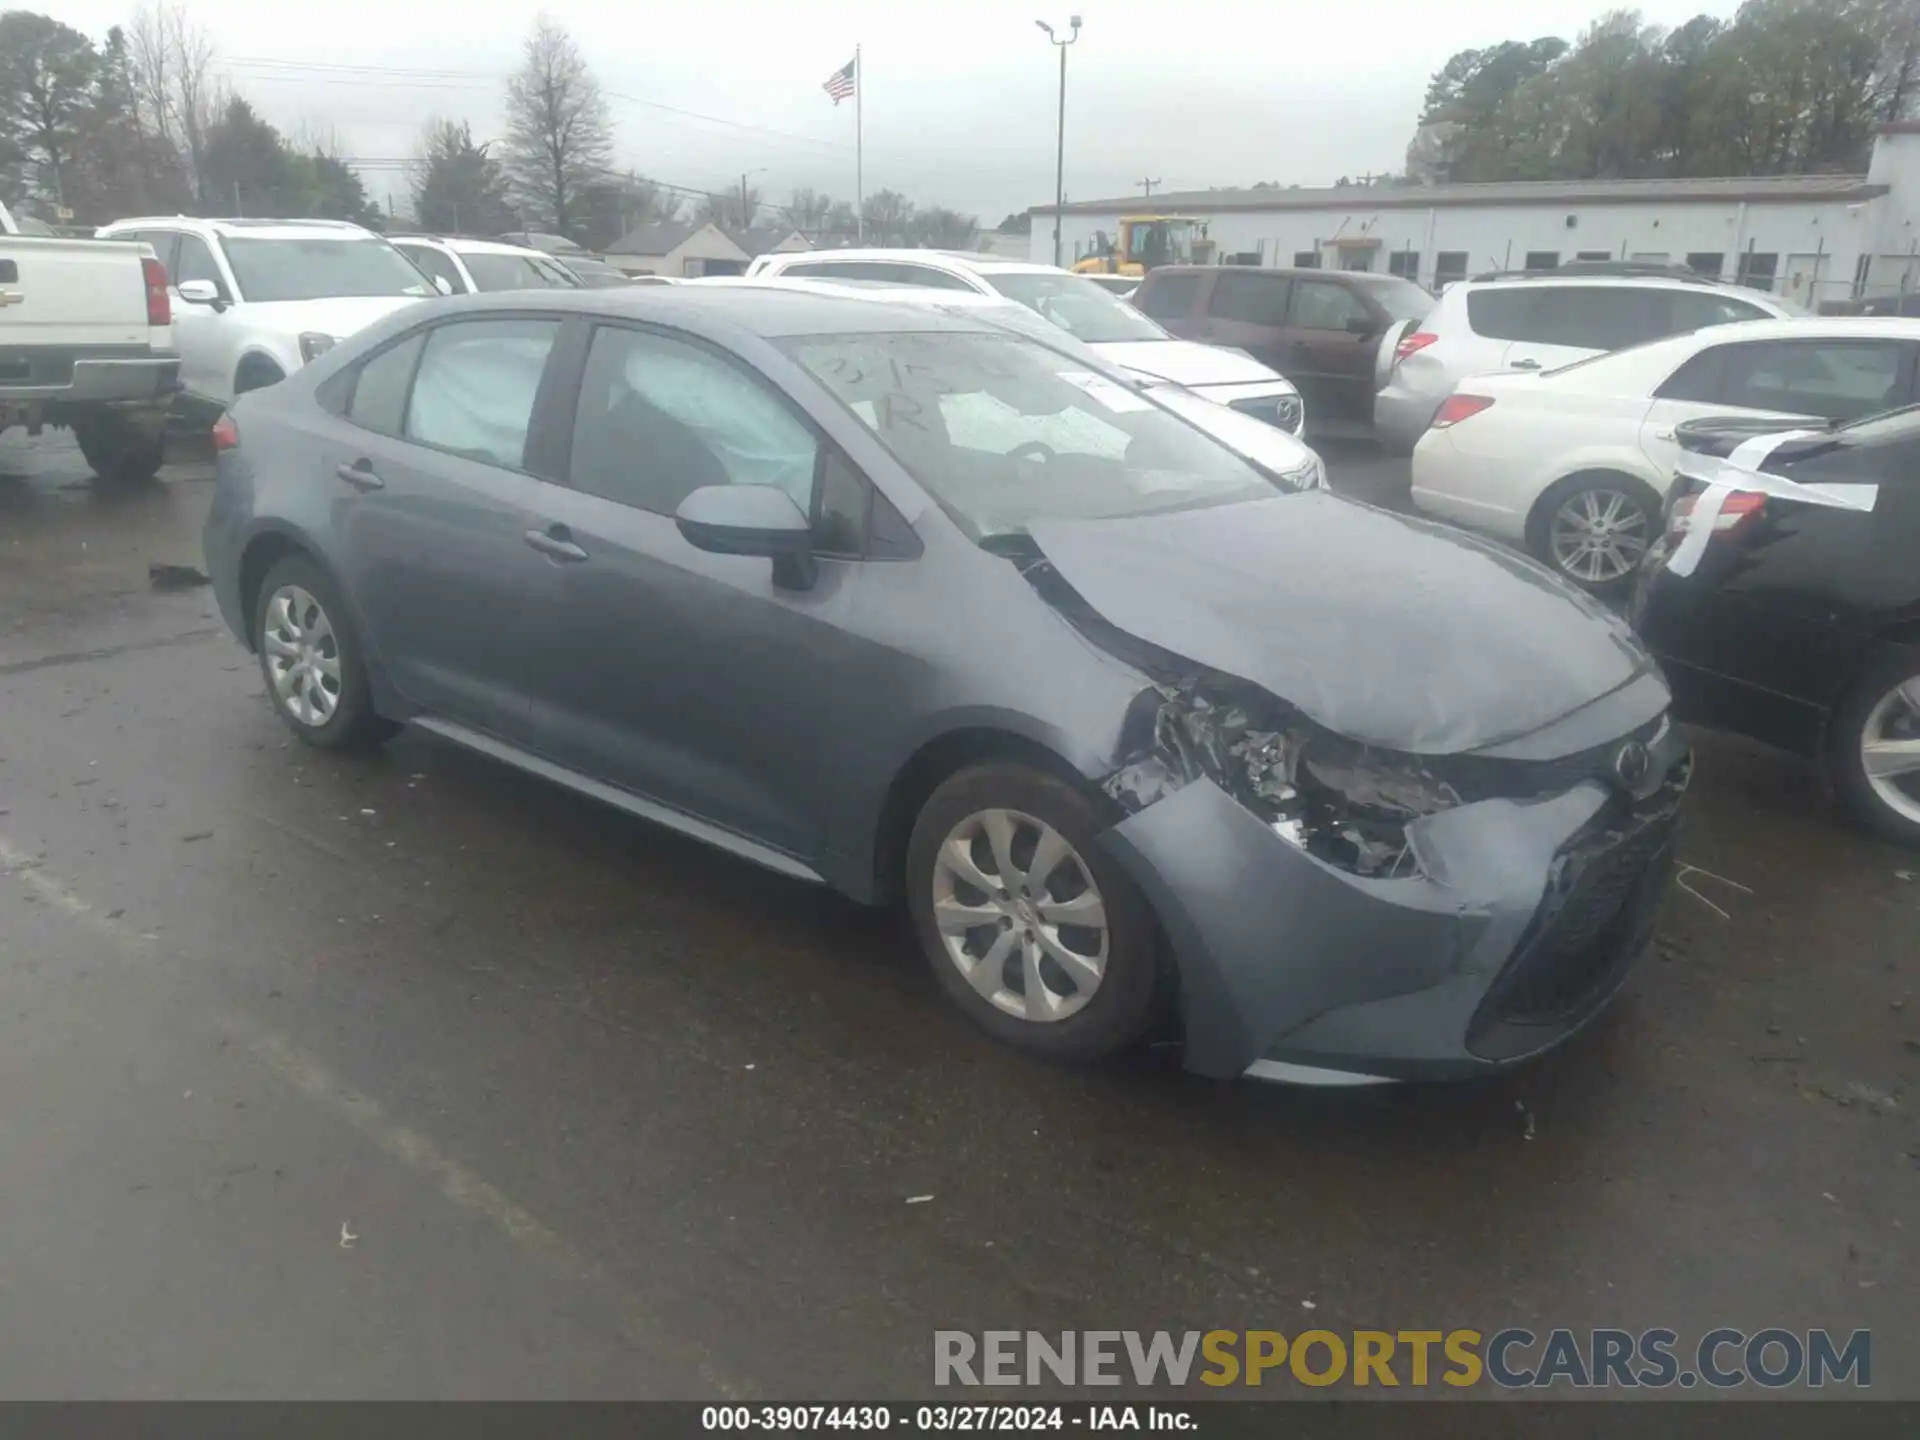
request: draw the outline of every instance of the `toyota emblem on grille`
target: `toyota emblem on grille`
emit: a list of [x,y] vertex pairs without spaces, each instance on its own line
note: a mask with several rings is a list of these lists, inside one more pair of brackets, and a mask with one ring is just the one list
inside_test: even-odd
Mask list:
[[1615,775],[1622,786],[1630,792],[1635,792],[1645,785],[1652,768],[1652,755],[1645,744],[1637,740],[1624,743],[1613,756],[1612,767]]

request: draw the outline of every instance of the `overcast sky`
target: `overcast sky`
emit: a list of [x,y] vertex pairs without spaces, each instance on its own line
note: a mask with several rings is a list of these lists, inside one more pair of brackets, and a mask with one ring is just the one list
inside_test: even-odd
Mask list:
[[[863,46],[867,191],[888,185],[921,204],[943,203],[993,222],[1053,196],[1057,57],[1033,21],[1047,18],[1064,34],[1072,6],[1053,0],[804,0],[626,5],[554,0],[545,9],[571,31],[610,97],[619,165],[671,183],[703,188],[738,184],[743,169],[772,201],[803,184],[850,198],[854,185],[854,103],[834,107],[820,86]],[[1159,179],[1168,190],[1269,180],[1307,185],[1400,166],[1429,75],[1458,49],[1552,33],[1571,37],[1606,7],[1595,0],[1479,0],[1470,7],[1427,0],[1355,0],[1307,5],[1270,0],[1087,0],[1081,37],[1069,52],[1066,184],[1070,200],[1137,193],[1140,177]],[[344,154],[358,158],[375,199],[406,196],[405,159],[429,117],[467,118],[482,139],[499,132],[502,79],[514,66],[534,9],[487,0],[292,0],[190,0],[190,9],[218,43],[221,67],[272,122],[292,132],[332,132]],[[132,10],[116,0],[61,0],[44,8],[97,38]],[[1640,7],[1650,23],[1674,25],[1703,10],[1726,16],[1734,4],[1649,0]]]

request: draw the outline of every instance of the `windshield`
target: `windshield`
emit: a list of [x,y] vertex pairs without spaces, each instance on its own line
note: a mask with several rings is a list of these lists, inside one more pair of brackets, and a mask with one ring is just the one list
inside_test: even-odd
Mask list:
[[1421,320],[1431,311],[1435,303],[1434,297],[1417,284],[1398,277],[1380,277],[1360,281],[1364,288],[1388,313],[1393,320]]
[[913,332],[791,338],[782,347],[854,412],[913,476],[975,537],[1021,533],[1036,519],[1105,518],[1189,509],[1274,496],[1274,489],[1253,466],[1128,387],[1018,335],[965,332]]
[[343,297],[424,296],[436,293],[420,270],[385,240],[369,239],[224,237],[222,242],[243,300],[257,303]]
[[1030,273],[989,274],[985,277],[996,291],[1028,307],[1077,338],[1088,343],[1150,341],[1170,339],[1164,330],[1136,309],[1088,279],[1075,275],[1038,272]]
[[570,278],[562,279],[553,265],[525,256],[493,253],[463,252],[461,257],[478,290],[484,292],[545,288],[577,288],[577,283]]

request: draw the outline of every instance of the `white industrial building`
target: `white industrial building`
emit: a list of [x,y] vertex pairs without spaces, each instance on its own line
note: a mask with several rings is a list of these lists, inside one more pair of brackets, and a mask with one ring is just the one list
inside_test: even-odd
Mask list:
[[[1920,121],[1882,126],[1866,173],[1724,178],[1522,182],[1331,189],[1224,189],[1069,202],[1059,216],[1063,264],[1093,253],[1123,215],[1182,215],[1205,221],[1219,262],[1348,269],[1407,275],[1433,291],[1469,274],[1500,270],[1541,270],[1580,260],[1625,260],[1678,265],[1787,296],[1811,306],[1920,288]],[[1034,207],[1030,254],[1038,262],[1054,260],[1055,205]]]

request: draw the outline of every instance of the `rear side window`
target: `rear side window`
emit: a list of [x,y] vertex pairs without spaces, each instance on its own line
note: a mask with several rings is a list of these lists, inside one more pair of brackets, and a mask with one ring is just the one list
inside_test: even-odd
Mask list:
[[1152,278],[1134,298],[1137,307],[1150,316],[1161,319],[1182,319],[1191,314],[1203,277],[1194,273],[1179,273]]
[[396,437],[401,435],[406,413],[409,385],[426,338],[424,334],[416,334],[380,352],[362,365],[354,382],[346,416],[355,425],[377,433]]
[[1904,373],[1912,346],[1889,340],[1801,340],[1730,346],[1720,401],[1747,408],[1811,414],[1834,420],[1856,420],[1905,403],[1907,386]]
[[1472,291],[1467,298],[1470,323],[1477,334],[1494,339],[1604,351],[1622,348],[1671,333],[1663,292],[1620,286],[1519,285]]
[[553,320],[478,320],[443,324],[429,333],[406,408],[405,437],[480,462],[522,470],[528,429],[545,366],[560,325]]
[[1709,404],[1721,402],[1721,380],[1727,353],[1737,347],[1717,346],[1700,352],[1681,365],[1655,392],[1656,398]]
[[1236,270],[1222,272],[1217,278],[1207,306],[1208,315],[1241,323],[1278,328],[1286,326],[1289,286],[1286,278]]

